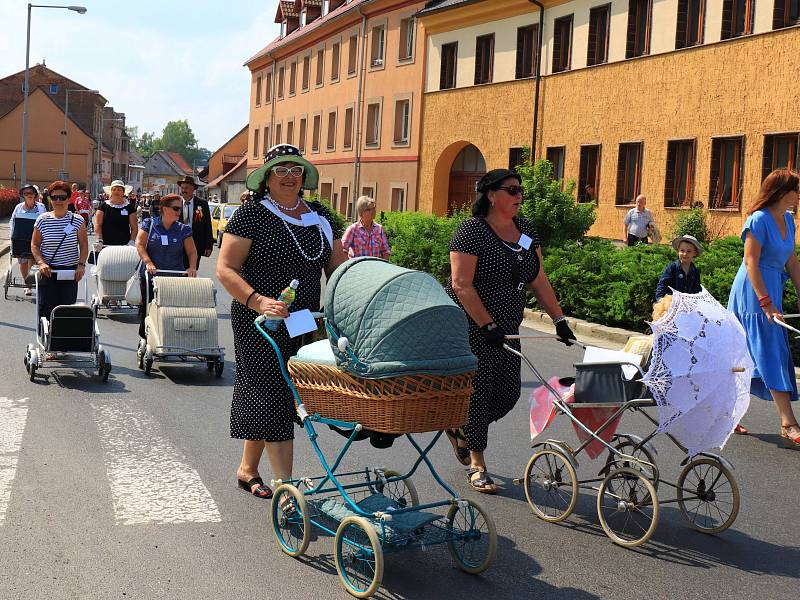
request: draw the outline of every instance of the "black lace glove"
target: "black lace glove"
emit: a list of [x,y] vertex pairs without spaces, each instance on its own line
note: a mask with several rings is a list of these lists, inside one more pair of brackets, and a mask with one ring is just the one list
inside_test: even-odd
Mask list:
[[562,342],[567,346],[573,345],[571,340],[577,340],[574,334],[570,328],[566,320],[562,320],[555,325],[557,337],[558,341]]
[[480,330],[486,342],[491,346],[495,348],[502,348],[505,341],[505,335],[501,328],[492,322],[480,328]]

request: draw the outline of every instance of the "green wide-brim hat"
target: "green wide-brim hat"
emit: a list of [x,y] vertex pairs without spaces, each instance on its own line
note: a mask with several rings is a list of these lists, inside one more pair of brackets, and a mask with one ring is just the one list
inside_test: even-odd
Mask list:
[[275,166],[285,163],[293,163],[305,167],[303,189],[313,190],[318,187],[319,174],[317,168],[310,162],[304,158],[298,148],[289,144],[279,144],[271,148],[266,154],[264,165],[260,167],[248,175],[246,181],[246,188],[252,191],[258,191],[261,187],[265,179],[267,179],[270,170]]

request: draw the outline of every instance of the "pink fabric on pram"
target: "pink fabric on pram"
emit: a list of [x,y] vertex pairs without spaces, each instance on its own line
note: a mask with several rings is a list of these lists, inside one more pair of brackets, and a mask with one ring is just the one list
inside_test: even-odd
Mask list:
[[[552,377],[548,382],[560,395],[564,402],[571,405],[572,412],[589,430],[596,431],[609,418],[615,413],[617,407],[601,408],[582,408],[574,403],[574,384],[569,386],[562,385],[558,377]],[[552,395],[546,386],[542,385],[533,390],[530,400],[530,423],[531,441],[543,432],[553,419],[556,413]],[[586,447],[586,453],[591,459],[595,459],[603,453],[605,446],[595,439]],[[616,418],[599,436],[604,442],[610,442],[616,432],[620,419]],[[573,422],[573,427],[581,443],[591,437]]]

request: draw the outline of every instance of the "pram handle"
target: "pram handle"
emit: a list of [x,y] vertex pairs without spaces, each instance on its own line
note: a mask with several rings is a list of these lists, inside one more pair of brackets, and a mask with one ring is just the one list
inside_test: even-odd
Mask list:
[[[772,321],[782,327],[793,333],[800,335],[800,330],[794,327],[789,325],[780,319],[774,318]],[[800,315],[784,315],[784,318],[790,318],[795,317]]]
[[[509,340],[537,339],[546,339],[550,340],[561,341],[559,337],[552,335],[506,335],[504,339]],[[585,350],[587,346],[580,342],[572,338],[571,344]]]
[[[283,320],[286,318],[280,317],[268,317],[265,315],[259,315],[254,321],[255,324],[263,324],[267,319],[274,320]],[[318,312],[312,312],[312,317],[316,320],[324,317],[324,313]]]

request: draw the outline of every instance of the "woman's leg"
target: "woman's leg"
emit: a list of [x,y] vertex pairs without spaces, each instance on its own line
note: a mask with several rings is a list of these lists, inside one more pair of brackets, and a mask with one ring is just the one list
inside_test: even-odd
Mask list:
[[265,444],[262,440],[244,440],[244,444],[242,457],[240,465],[237,471],[237,478],[244,481],[248,481],[253,478],[259,476],[259,472],[258,468]]
[[265,446],[272,469],[276,479],[287,481],[292,478],[293,456],[293,440],[289,440],[278,442],[265,442]]
[[797,419],[794,414],[791,404],[789,392],[781,391],[770,389],[770,393],[773,399],[781,420],[781,426],[785,427],[793,424],[797,424]]

